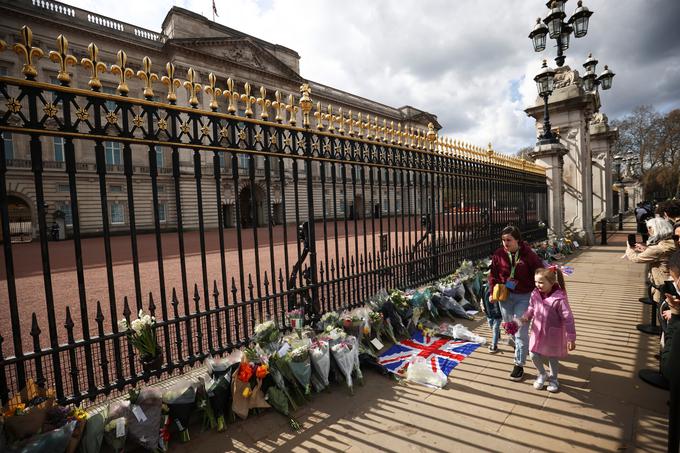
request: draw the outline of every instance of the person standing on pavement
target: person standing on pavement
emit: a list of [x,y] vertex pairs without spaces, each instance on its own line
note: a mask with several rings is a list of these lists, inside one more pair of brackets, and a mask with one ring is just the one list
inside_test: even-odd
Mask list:
[[[528,308],[531,294],[534,288],[534,275],[536,270],[544,267],[542,261],[527,243],[522,240],[520,230],[514,226],[508,226],[501,231],[502,247],[498,248],[492,256],[489,278],[490,299],[491,303],[499,303],[502,316],[504,322],[509,322],[523,315]],[[514,366],[510,376],[510,380],[521,381],[524,375],[524,367],[528,354],[528,331],[529,325],[521,325],[515,335],[515,347]]]
[[[545,269],[538,269],[535,274],[535,283],[536,289],[532,292],[528,310],[520,318],[521,322],[527,324],[531,321],[531,339],[530,344],[531,358],[538,372],[536,379],[533,384],[535,389],[540,390],[547,384],[547,390],[552,393],[559,391],[558,372],[560,358],[566,357],[568,351],[575,350],[576,332],[574,318],[569,305],[562,270],[559,265],[553,265]],[[546,360],[549,364],[551,374],[547,375],[544,364]]]
[[646,220],[654,216],[653,214],[653,210],[649,204],[645,202],[639,202],[635,210],[635,216],[637,224],[637,231],[641,234],[643,243],[648,240],[649,236],[646,225]]

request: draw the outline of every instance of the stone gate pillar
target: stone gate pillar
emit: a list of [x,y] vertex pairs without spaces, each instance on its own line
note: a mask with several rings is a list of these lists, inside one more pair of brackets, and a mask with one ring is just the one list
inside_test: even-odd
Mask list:
[[564,193],[563,174],[564,156],[569,152],[560,142],[555,144],[537,145],[530,154],[536,163],[546,168],[546,175],[548,187],[548,199],[549,207],[548,212],[549,218],[547,219],[549,228],[553,230],[556,235],[561,236],[564,232]]
[[[554,90],[549,99],[548,107],[553,130],[558,133],[560,141],[567,151],[563,158],[562,183],[564,187],[564,224],[572,229],[585,244],[594,243],[592,159],[590,149],[590,122],[594,113],[598,111],[600,104],[598,94],[584,91],[578,72],[566,66],[557,69],[554,81]],[[524,111],[536,120],[537,134],[543,134],[543,100],[538,96],[534,105]],[[562,228],[556,225],[550,225],[556,233]]]
[[602,113],[595,113],[590,124],[590,130],[593,170],[593,216],[595,221],[599,221],[603,218],[611,219],[616,213],[613,212],[612,188],[613,180],[612,167],[614,142],[618,137],[618,129],[609,127],[607,116]]

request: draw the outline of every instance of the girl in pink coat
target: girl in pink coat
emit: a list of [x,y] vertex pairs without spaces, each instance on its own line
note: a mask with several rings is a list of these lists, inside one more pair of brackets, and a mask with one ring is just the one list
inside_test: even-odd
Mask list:
[[[533,321],[531,325],[531,335],[529,346],[532,360],[538,372],[538,376],[533,384],[535,389],[540,390],[548,383],[547,390],[552,393],[559,391],[558,374],[559,359],[567,356],[567,352],[575,349],[576,333],[574,319],[568,301],[562,272],[559,266],[551,266],[546,269],[536,269],[534,279],[536,288],[532,291],[529,307],[520,319],[524,322]],[[550,376],[547,375],[544,366],[546,360],[550,366]]]

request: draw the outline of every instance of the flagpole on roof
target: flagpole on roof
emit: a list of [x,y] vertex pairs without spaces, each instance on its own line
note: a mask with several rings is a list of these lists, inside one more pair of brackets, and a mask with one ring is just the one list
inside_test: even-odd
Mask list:
[[215,3],[215,0],[212,0],[212,15],[213,13],[212,19],[214,23],[216,15],[218,17],[220,16],[218,15]]

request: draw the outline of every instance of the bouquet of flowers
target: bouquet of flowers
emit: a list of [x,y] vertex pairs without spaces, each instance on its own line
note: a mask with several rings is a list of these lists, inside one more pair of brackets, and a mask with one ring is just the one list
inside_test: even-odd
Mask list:
[[354,358],[353,363],[353,370],[359,382],[359,384],[363,386],[363,375],[360,366],[360,351],[358,339],[355,337],[348,337],[347,341],[352,347],[352,353]]
[[45,389],[37,385],[34,381],[29,379],[24,389],[18,394],[13,396],[3,410],[4,418],[4,427],[10,441],[22,440],[31,436],[41,431],[49,409],[54,405],[55,398],[54,391]]
[[310,385],[311,371],[311,367],[309,349],[309,343],[305,341],[303,342],[298,342],[288,353],[285,358],[293,374],[297,380],[304,389],[305,394],[309,395],[311,390]]
[[290,310],[287,314],[289,321],[290,327],[294,330],[301,330],[304,325],[304,308],[295,308],[297,309]]
[[352,343],[346,339],[331,346],[331,353],[334,360],[337,364],[345,380],[349,392],[353,395],[354,393],[352,377],[352,373],[354,368],[354,362],[355,358]]
[[159,440],[159,428],[161,421],[161,413],[162,399],[159,391],[151,387],[147,387],[137,391],[129,391],[129,404],[123,412],[126,420],[128,435],[130,439],[144,448],[149,450],[153,450],[157,447]]
[[83,435],[80,444],[80,453],[100,453],[108,417],[108,411],[105,407],[105,409],[97,413],[90,415],[87,419]]
[[161,350],[158,344],[156,334],[156,318],[146,314],[141,309],[138,314],[138,318],[129,323],[127,319],[122,319],[118,321],[118,327],[120,331],[126,332],[128,339],[139,353],[143,363],[153,362],[161,354]]
[[287,398],[289,402],[289,406],[295,411],[305,400],[304,396],[287,362],[276,353],[269,358],[269,372],[276,386]]
[[254,339],[257,345],[258,345],[265,351],[271,353],[275,351],[278,346],[280,335],[280,331],[273,320],[268,320],[255,326],[254,335]]
[[189,420],[195,405],[196,395],[196,390],[198,386],[198,382],[194,382],[187,380],[183,380],[164,393],[162,398],[163,402],[167,405],[170,417],[179,431],[181,441],[186,442],[190,440],[190,435],[188,429]]
[[[248,361],[247,354],[243,354],[242,360],[232,379],[232,409],[234,413],[243,419],[247,418],[250,409],[257,408],[266,408],[271,407],[265,400],[261,389],[264,377],[269,373],[268,367],[261,365],[259,367],[254,365]],[[254,385],[251,386],[251,380],[254,380]]]
[[510,321],[501,323],[501,326],[508,335],[514,335],[518,332],[519,328],[519,327],[518,323],[514,320]]
[[110,420],[104,427],[104,439],[106,442],[115,453],[123,453],[125,449],[125,445],[127,437],[127,429],[126,418],[122,416]]
[[333,328],[339,325],[340,318],[338,313],[334,311],[330,311],[323,314],[320,320],[321,330],[325,330]]
[[69,445],[72,439],[73,433],[77,424],[76,420],[65,421],[62,426],[50,430],[46,430],[39,434],[34,436],[17,446],[17,450],[12,451],[20,451],[23,453],[41,453],[46,451],[55,452],[65,452]]
[[214,410],[213,409],[208,392],[208,382],[212,383],[211,379],[207,380],[204,378],[199,377],[199,386],[197,387],[196,398],[196,406],[202,417],[202,421],[204,429],[211,430],[215,429],[217,427],[217,423]]
[[270,386],[267,390],[266,401],[278,412],[287,418],[292,429],[298,431],[301,427],[299,423],[290,415],[289,404],[289,400],[284,392],[276,386]]
[[324,340],[318,340],[311,343],[310,352],[311,362],[316,372],[319,376],[324,386],[329,386],[330,358],[330,351],[328,342]]
[[411,307],[407,295],[402,290],[395,289],[390,292],[390,298],[396,309],[402,317],[408,318]]

